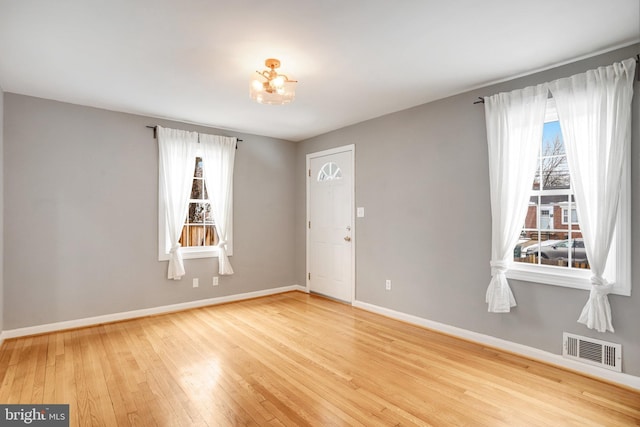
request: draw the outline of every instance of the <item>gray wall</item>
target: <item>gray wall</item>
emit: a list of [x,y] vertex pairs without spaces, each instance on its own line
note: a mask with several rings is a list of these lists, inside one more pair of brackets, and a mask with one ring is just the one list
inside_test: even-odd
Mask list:
[[[4,298],[4,330],[255,291],[294,284],[294,180],[295,144],[291,142],[231,132],[6,93],[4,98],[5,244]],[[231,259],[236,275],[220,277],[220,287],[211,287],[211,277],[217,274],[217,259],[184,260],[187,274],[181,281],[166,280],[167,263],[157,260],[158,150],[152,131],[144,126],[153,124],[214,134],[239,136],[242,140],[236,155],[234,197],[234,255]],[[192,288],[192,277],[200,277],[200,288]]]
[[[640,376],[640,341],[637,334],[640,321],[640,289],[633,290],[631,297],[610,296],[616,334],[598,334],[575,322],[589,296],[587,291],[524,282],[510,281],[518,304],[510,314],[490,314],[483,299],[490,279],[490,229],[491,225],[487,145],[483,105],[473,105],[477,97],[515,89],[571,75],[634,56],[640,52],[640,44],[500,84],[493,85],[358,124],[307,140],[298,147],[296,162],[297,238],[296,278],[299,283],[305,283],[305,154],[348,144],[356,144],[356,205],[365,207],[366,217],[356,219],[356,299],[361,301],[559,354],[562,350],[562,331],[577,333],[623,344],[623,372]],[[637,218],[640,211],[640,86],[636,81],[633,114],[632,154],[633,218]],[[633,220],[632,265],[640,265],[640,226]],[[640,286],[640,269],[632,271],[633,285]],[[393,291],[383,290],[386,278],[393,280]]]
[[4,128],[4,92],[0,86],[0,334],[3,330],[4,306],[4,281],[3,277],[4,261],[4,233],[2,223],[3,225],[4,207],[3,187],[4,179],[3,154]]

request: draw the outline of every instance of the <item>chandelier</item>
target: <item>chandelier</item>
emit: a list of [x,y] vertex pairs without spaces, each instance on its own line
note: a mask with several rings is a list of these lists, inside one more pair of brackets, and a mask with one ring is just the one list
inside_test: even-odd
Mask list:
[[257,102],[263,104],[267,104],[278,105],[287,104],[293,101],[295,96],[295,88],[297,81],[291,79],[287,76],[283,74],[278,74],[275,70],[280,67],[280,60],[271,58],[265,60],[265,65],[269,70],[257,71],[250,85],[250,97]]

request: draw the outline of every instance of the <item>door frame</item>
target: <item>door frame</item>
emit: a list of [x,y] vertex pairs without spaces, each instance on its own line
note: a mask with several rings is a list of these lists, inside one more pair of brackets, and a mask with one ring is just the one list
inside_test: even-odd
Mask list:
[[351,257],[351,268],[349,284],[351,297],[349,303],[353,305],[355,301],[355,264],[356,260],[355,256],[356,234],[355,211],[355,145],[351,144],[334,148],[312,153],[306,154],[306,167],[305,171],[306,189],[306,219],[305,223],[306,237],[306,272],[305,276],[306,288],[307,293],[311,293],[309,276],[310,268],[310,230],[308,226],[310,219],[310,165],[311,159],[344,152],[351,152],[351,171],[352,175],[350,193],[352,206],[350,207],[351,215],[351,243],[350,247]]

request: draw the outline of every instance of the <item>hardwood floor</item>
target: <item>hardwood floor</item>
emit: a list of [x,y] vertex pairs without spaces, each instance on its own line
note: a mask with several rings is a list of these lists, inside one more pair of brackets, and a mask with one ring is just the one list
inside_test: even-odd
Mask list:
[[70,403],[71,425],[140,426],[315,425],[547,426],[640,425],[640,393],[601,382],[540,363],[417,327],[302,292],[292,292],[263,298],[63,332],[6,341],[0,351],[0,403]]

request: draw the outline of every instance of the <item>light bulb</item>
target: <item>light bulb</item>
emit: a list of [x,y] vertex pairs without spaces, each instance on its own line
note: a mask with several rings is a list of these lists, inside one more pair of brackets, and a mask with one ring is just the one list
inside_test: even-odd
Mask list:
[[252,86],[255,91],[262,91],[263,89],[263,83],[257,80],[253,80],[252,82]]
[[284,86],[284,82],[285,82],[284,78],[281,76],[277,76],[277,77],[273,79],[270,81],[270,85],[278,90]]

